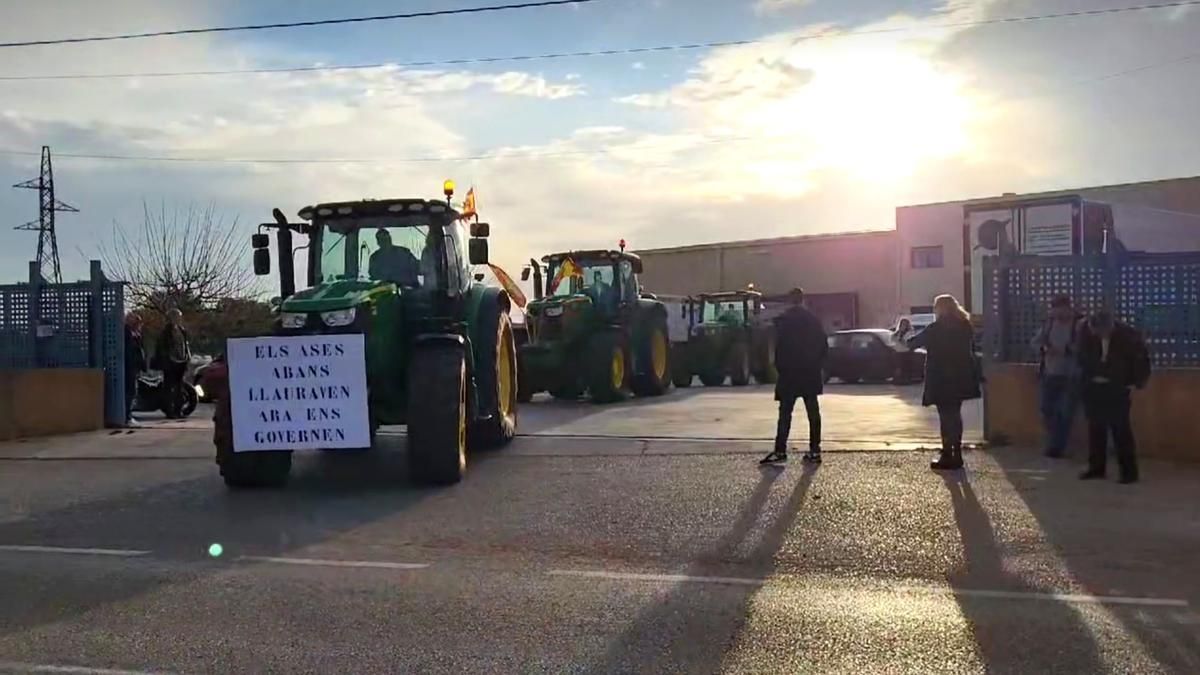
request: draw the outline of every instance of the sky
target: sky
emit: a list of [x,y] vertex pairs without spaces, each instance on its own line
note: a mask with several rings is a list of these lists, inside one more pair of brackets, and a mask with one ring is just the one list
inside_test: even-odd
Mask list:
[[[291,216],[307,204],[344,199],[437,196],[445,177],[476,189],[481,216],[492,224],[492,258],[515,274],[524,260],[555,250],[613,246],[622,238],[634,249],[739,239],[892,228],[896,205],[1200,174],[1200,136],[1197,132],[1200,6],[1012,23],[979,23],[993,19],[1134,5],[1131,0],[965,0],[890,2],[875,0],[597,0],[579,5],[347,25],[0,49],[0,77],[243,69],[358,63],[394,64],[381,68],[303,73],[74,80],[0,81],[0,278],[22,280],[36,248],[36,234],[8,228],[37,217],[36,193],[2,187],[37,175],[40,146],[53,147],[58,198],[81,209],[57,219],[65,279],[81,278],[117,225],[138,228],[144,203],[169,209],[211,205],[246,231],[245,259],[228,263],[250,266],[249,234],[278,206]],[[504,0],[256,0],[63,0],[36,3],[0,0],[0,42],[210,26],[316,19],[501,4]],[[713,48],[472,64],[407,66],[403,63],[732,41],[746,44]],[[65,157],[69,153],[230,159],[324,159],[293,163],[116,161]]]

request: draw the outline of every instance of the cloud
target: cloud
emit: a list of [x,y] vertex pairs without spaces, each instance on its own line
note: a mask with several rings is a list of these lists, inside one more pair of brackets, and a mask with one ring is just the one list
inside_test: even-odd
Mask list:
[[806,6],[811,4],[812,0],[757,0],[754,5],[754,10],[756,14],[763,15],[774,14],[784,11]]

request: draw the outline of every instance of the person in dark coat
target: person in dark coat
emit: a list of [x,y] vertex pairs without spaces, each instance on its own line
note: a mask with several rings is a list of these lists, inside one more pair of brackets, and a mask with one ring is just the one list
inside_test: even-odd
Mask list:
[[952,295],[940,295],[935,299],[934,308],[937,319],[923,331],[908,340],[908,346],[913,349],[923,347],[927,350],[923,401],[923,406],[936,406],[939,415],[942,449],[939,458],[931,462],[931,468],[938,470],[953,470],[963,468],[962,447],[963,424],[961,406],[963,401],[981,398],[980,379],[974,352],[973,330],[968,313]]
[[191,356],[189,336],[182,324],[182,313],[177,309],[172,309],[167,312],[167,322],[159,336],[155,352],[155,358],[163,373],[163,384],[165,388],[167,417],[173,419],[181,416],[180,408],[183,401],[182,387],[184,378]]
[[819,319],[803,306],[803,290],[798,288],[791,292],[792,305],[776,321],[775,364],[778,374],[774,397],[779,403],[777,430],[774,448],[760,463],[786,462],[788,441],[795,402],[798,398],[803,400],[809,424],[809,449],[802,459],[806,462],[819,463],[821,459],[821,420],[818,397],[824,390],[823,364],[828,351],[827,336]]
[[136,394],[138,376],[147,367],[142,332],[142,319],[138,314],[130,313],[125,316],[124,337],[124,362],[126,425],[130,427],[139,425],[133,417],[133,404]]
[[1080,330],[1078,352],[1083,388],[1083,403],[1089,431],[1089,465],[1081,480],[1104,478],[1106,471],[1108,432],[1113,434],[1122,485],[1138,481],[1138,469],[1135,452],[1135,441],[1130,418],[1132,389],[1144,387],[1150,375],[1149,355],[1141,335],[1133,328],[1115,320],[1110,312],[1102,310],[1090,317]]

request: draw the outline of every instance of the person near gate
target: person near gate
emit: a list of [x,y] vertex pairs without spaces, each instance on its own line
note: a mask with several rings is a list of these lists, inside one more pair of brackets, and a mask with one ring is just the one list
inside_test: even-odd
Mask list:
[[146,360],[142,332],[142,318],[137,314],[131,312],[125,316],[124,337],[124,374],[126,423],[126,427],[134,427],[139,425],[133,416],[133,404],[136,394],[138,376],[146,368]]
[[1049,457],[1062,458],[1068,445],[1079,392],[1077,344],[1077,328],[1081,319],[1075,311],[1070,296],[1060,295],[1052,299],[1048,319],[1032,340],[1030,345],[1039,356],[1040,408],[1046,436],[1044,454]]
[[175,419],[180,417],[180,409],[183,398],[182,393],[183,381],[191,355],[188,333],[182,324],[182,312],[176,308],[172,308],[166,313],[167,322],[159,336],[156,346],[155,358],[163,373],[163,380],[167,402],[166,408],[168,418]]
[[937,407],[942,443],[941,455],[930,464],[933,470],[955,470],[963,467],[962,450],[963,422],[961,408],[963,401],[981,398],[980,377],[974,351],[974,336],[969,314],[952,295],[939,295],[934,302],[935,321],[922,331],[908,340],[910,349],[925,347],[927,355],[922,405]]
[[773,450],[759,462],[766,464],[786,461],[792,415],[797,398],[803,400],[809,424],[809,449],[802,458],[807,463],[819,463],[821,459],[821,419],[818,396],[823,393],[823,366],[828,350],[827,336],[819,319],[803,306],[803,289],[796,288],[789,293],[792,304],[776,321],[775,363],[778,375],[774,397],[779,403],[776,439]]
[[1113,436],[1120,474],[1119,483],[1126,484],[1137,482],[1139,475],[1135,452],[1135,441],[1131,421],[1131,389],[1144,387],[1151,374],[1149,354],[1142,336],[1133,328],[1115,320],[1110,311],[1102,310],[1092,315],[1080,329],[1078,358],[1083,386],[1084,411],[1088,422],[1089,444],[1088,469],[1079,477],[1083,480],[1104,478],[1106,474],[1107,444],[1109,432]]

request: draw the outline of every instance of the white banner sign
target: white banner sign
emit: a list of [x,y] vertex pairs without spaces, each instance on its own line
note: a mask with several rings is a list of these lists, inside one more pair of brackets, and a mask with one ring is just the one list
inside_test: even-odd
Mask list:
[[361,334],[244,338],[228,339],[227,355],[235,452],[273,450],[362,448],[370,445],[364,341]]

